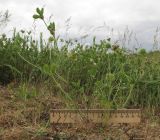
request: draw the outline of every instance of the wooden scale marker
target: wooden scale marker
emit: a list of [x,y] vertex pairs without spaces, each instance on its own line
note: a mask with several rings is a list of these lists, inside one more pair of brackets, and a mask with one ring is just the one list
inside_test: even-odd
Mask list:
[[50,113],[50,122],[53,124],[71,124],[83,122],[101,123],[130,123],[128,124],[140,123],[141,121],[141,110],[139,109],[120,109],[116,110],[98,109],[52,109]]

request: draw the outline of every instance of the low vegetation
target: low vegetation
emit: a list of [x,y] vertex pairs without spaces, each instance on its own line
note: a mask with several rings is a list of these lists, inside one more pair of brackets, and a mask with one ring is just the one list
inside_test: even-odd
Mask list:
[[[37,8],[37,14],[34,15],[33,18],[42,20],[47,28],[51,35],[47,43],[43,38],[42,33],[40,36],[40,40],[33,40],[32,37],[31,32],[23,31],[18,32],[14,31],[12,38],[8,38],[6,34],[2,34],[0,38],[0,82],[2,85],[6,85],[10,83],[15,83],[19,85],[19,83],[27,84],[28,83],[38,85],[36,84],[42,83],[52,89],[53,95],[60,95],[69,101],[71,106],[85,105],[85,107],[91,107],[98,106],[96,107],[119,108],[156,108],[160,106],[160,50],[147,52],[145,49],[140,49],[136,51],[130,51],[119,46],[111,43],[109,39],[102,40],[98,43],[96,43],[96,38],[93,38],[92,45],[83,45],[75,40],[65,40],[55,37],[55,26],[54,22],[47,24],[44,19],[44,10]],[[28,95],[19,95],[26,99],[32,97],[31,93],[25,93]],[[35,93],[33,97],[37,95]],[[92,102],[94,98],[95,102]]]

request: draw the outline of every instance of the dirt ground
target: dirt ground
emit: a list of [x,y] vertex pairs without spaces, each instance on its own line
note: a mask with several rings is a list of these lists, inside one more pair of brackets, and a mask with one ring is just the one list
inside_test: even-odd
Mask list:
[[49,112],[51,108],[64,108],[65,106],[62,100],[56,97],[45,95],[38,96],[33,99],[25,100],[21,100],[9,89],[4,87],[0,87],[0,140],[134,140],[142,138],[145,140],[160,140],[160,123],[156,117],[152,119],[146,121],[138,125],[133,126],[121,124],[115,125],[97,126],[92,124],[88,124],[71,127],[69,126],[63,127],[58,125],[55,130],[49,122]]

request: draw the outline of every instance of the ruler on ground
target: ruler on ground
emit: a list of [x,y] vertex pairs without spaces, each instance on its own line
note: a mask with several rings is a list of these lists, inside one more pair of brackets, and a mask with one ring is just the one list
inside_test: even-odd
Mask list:
[[53,124],[69,124],[80,123],[85,122],[85,123],[89,122],[94,123],[130,123],[132,124],[141,122],[141,115],[142,117],[141,110],[139,109],[120,109],[116,110],[110,109],[111,110],[105,109],[52,109],[50,113],[50,122]]

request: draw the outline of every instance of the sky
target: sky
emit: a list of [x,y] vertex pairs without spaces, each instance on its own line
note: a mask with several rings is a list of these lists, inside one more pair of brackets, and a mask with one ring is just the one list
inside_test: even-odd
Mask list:
[[[67,38],[76,38],[88,35],[90,36],[84,40],[89,43],[91,39],[94,35],[99,39],[103,39],[111,37],[114,42],[118,40],[123,40],[124,33],[126,33],[128,38],[127,40],[130,40],[131,44],[129,47],[137,46],[137,45],[141,46],[145,48],[151,48],[153,45],[154,35],[158,34],[157,35],[157,43],[160,39],[158,29],[160,25],[160,10],[159,6],[160,4],[160,0],[38,0],[0,0],[0,11],[10,10],[9,11],[11,15],[10,21],[6,27],[2,31],[9,33],[13,32],[12,31],[15,26],[18,30],[22,29],[29,30],[34,30],[35,36],[40,32],[43,32],[46,37],[48,34],[42,22],[38,21],[34,22],[32,16],[35,12],[36,7],[44,7],[45,11],[45,17],[48,22],[50,15],[52,15],[51,20],[55,21],[56,25],[56,34]],[[130,34],[131,35],[132,40],[129,37]]]

